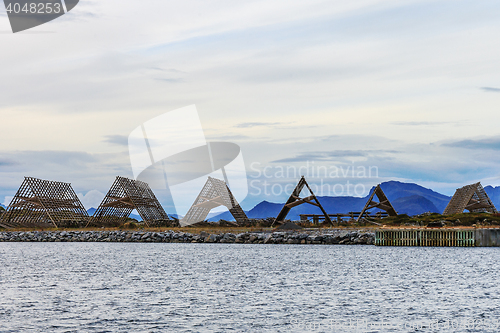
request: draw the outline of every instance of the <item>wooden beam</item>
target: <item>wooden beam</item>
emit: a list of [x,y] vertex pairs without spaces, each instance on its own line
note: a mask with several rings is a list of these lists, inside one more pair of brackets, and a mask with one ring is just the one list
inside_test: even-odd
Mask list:
[[[295,207],[304,203],[312,204],[313,205],[319,207],[323,214],[326,220],[329,224],[333,225],[332,221],[324,209],[308,184],[303,175],[302,176],[289,198],[282,208],[272,225],[272,226],[277,222],[281,222],[285,219],[291,208]],[[307,187],[311,195],[307,197],[303,198],[300,197],[300,194],[305,185]]]
[[316,203],[314,202],[310,202],[316,197],[312,196],[309,196],[305,198],[300,198],[293,202],[285,205],[288,208],[292,208],[296,206],[300,205],[304,203],[308,203],[319,207],[320,206]]

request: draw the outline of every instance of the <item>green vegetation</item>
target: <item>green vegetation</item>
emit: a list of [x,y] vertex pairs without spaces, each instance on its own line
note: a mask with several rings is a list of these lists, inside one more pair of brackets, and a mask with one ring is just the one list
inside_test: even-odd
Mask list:
[[490,226],[500,226],[500,214],[482,213],[465,213],[450,215],[443,215],[435,213],[423,214],[413,217],[403,214],[396,217],[388,217],[381,220],[381,223],[388,226],[426,226],[430,223],[435,222],[442,222],[446,227],[463,226],[473,226],[473,225],[485,227]]
[[120,225],[120,229],[130,229],[128,230],[136,229],[140,226],[137,225],[137,221],[134,219],[130,219],[129,222],[124,223],[121,227]]
[[[466,213],[451,215],[443,215],[435,213],[428,213],[410,217],[406,214],[380,219],[374,219],[375,224],[366,221],[358,223],[351,221],[334,222],[333,228],[344,228],[348,229],[352,228],[377,229],[382,226],[393,227],[424,227],[429,225],[433,226],[456,227],[460,226],[467,227],[491,227],[500,226],[500,214],[480,213]],[[272,219],[263,219],[265,220],[252,219],[248,226],[236,226],[233,222],[221,221],[213,223],[203,222],[193,225],[185,227],[174,226],[166,221],[147,227],[145,224],[134,219],[129,219],[122,223],[107,223],[104,225],[84,227],[73,225],[67,225],[56,228],[49,225],[45,227],[22,228],[10,229],[8,230],[48,230],[132,230],[137,229],[146,231],[163,231],[170,230],[180,232],[198,233],[204,231],[211,233],[221,233],[230,232],[234,233],[245,232],[265,231],[273,230],[277,225],[271,227]],[[330,228],[330,226],[324,223],[314,223],[307,221],[295,222],[305,228]]]

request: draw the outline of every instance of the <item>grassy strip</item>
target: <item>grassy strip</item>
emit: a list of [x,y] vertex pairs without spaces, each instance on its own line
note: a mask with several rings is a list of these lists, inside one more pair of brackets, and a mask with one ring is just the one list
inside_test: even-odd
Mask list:
[[[440,222],[446,227],[500,227],[500,214],[480,213],[466,213],[450,215],[433,214],[424,214],[411,217],[405,214],[400,215],[396,217],[389,217],[376,221],[382,224],[386,227],[424,227],[433,222]],[[222,226],[216,223],[199,226],[177,227],[147,227],[138,223],[128,222],[118,227],[99,227],[77,228],[57,228],[53,227],[41,228],[20,228],[4,230],[5,231],[54,231],[58,230],[71,231],[102,231],[131,230],[163,232],[171,230],[177,232],[185,232],[194,234],[198,234],[202,232],[213,233],[232,233],[255,232],[272,231],[274,228],[257,224],[256,226],[246,227],[242,227],[223,225]],[[333,227],[323,224],[325,223],[315,224],[301,221],[300,225],[306,228],[315,228],[324,230],[333,229],[379,229],[379,226],[368,223],[343,222],[339,224],[335,223]]]

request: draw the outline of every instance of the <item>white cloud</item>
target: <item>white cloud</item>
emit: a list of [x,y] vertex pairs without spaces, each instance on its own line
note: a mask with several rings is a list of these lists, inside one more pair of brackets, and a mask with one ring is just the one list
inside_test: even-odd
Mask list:
[[105,195],[101,192],[97,190],[92,190],[83,195],[82,193],[78,193],[78,196],[80,200],[85,208],[87,210],[91,208],[97,208],[103,199]]
[[4,201],[2,204],[7,207],[10,203],[14,197],[12,196],[5,196]]
[[[139,6],[132,2],[112,1],[81,3],[68,16],[35,29],[54,29],[54,34],[2,35],[2,99],[0,111],[4,120],[10,124],[0,135],[10,141],[11,149],[76,150],[111,152],[115,147],[102,143],[104,137],[125,136],[140,123],[166,111],[196,103],[206,126],[218,127],[219,136],[229,126],[249,122],[277,122],[285,117],[300,123],[304,121],[333,126],[340,123],[345,134],[373,134],[382,130],[391,138],[431,142],[464,133],[493,135],[500,116],[495,108],[497,95],[483,93],[476,87],[495,86],[500,68],[498,61],[500,46],[493,42],[498,21],[486,4],[467,9],[444,1],[428,2],[366,1],[359,2],[325,1],[265,1],[234,3],[229,1],[187,2],[181,3],[146,1]],[[404,128],[394,126],[395,122],[415,121],[442,122],[452,118],[466,124],[458,131],[451,125],[440,129]],[[294,137],[294,133],[270,132],[270,141]],[[476,116],[493,120],[483,125],[470,115],[473,108]],[[74,21],[85,12],[94,12],[96,16]],[[465,19],[457,14],[467,10],[475,14]]]

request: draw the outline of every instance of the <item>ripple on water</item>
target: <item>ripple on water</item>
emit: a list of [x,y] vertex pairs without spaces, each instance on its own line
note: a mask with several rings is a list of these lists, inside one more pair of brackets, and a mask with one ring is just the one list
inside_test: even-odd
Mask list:
[[[0,321],[4,332],[33,331],[70,332],[74,331],[103,332],[157,331],[184,332],[226,331],[269,332],[309,331],[346,332],[349,328],[337,329],[331,326],[333,321],[343,322],[364,320],[370,323],[395,320],[410,322],[472,319],[497,320],[500,289],[497,279],[499,264],[496,259],[500,249],[490,248],[403,248],[355,246],[197,244],[79,243],[0,243]],[[416,331],[385,327],[386,332]],[[482,328],[476,332],[498,332],[497,328]],[[425,332],[442,332],[446,330],[427,328]]]

